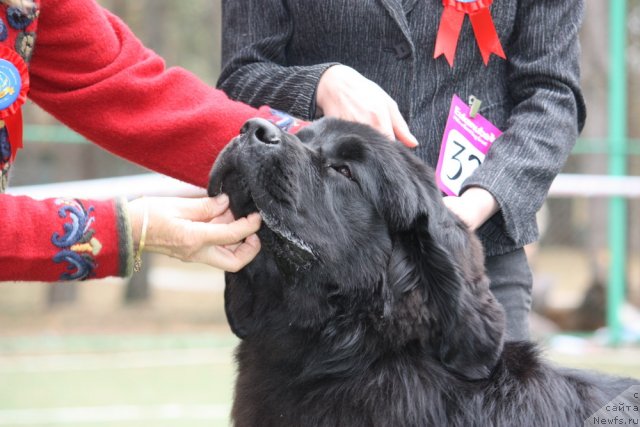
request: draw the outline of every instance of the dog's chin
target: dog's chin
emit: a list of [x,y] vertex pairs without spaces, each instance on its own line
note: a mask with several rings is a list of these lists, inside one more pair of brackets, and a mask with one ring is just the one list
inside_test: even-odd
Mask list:
[[230,200],[230,209],[235,218],[243,217],[256,212],[262,216],[262,226],[258,232],[264,251],[271,253],[281,272],[286,276],[290,276],[298,272],[304,271],[316,260],[316,256],[311,246],[287,227],[282,217],[274,215],[270,210],[259,205],[254,199],[250,190],[242,178],[233,177],[237,179],[222,180],[215,194],[228,193]]
[[[282,209],[274,205],[273,201],[263,207],[253,196],[252,186],[247,180],[247,176],[242,173],[242,166],[238,159],[239,144],[234,140],[221,154],[212,171],[208,192],[210,196],[216,196],[224,192],[229,196],[230,204],[230,209],[235,218],[245,217],[252,213],[258,212],[262,218],[262,226],[258,233],[264,251],[272,254],[281,271],[286,275],[304,271],[317,258],[311,245],[291,230],[286,223],[287,219],[282,216],[291,210]],[[258,188],[257,192],[265,192]]]
[[285,277],[293,277],[298,273],[306,271],[317,259],[315,254],[310,245],[296,235],[283,225],[280,219],[263,210],[258,209],[262,217],[263,225],[258,233],[264,248],[263,250],[270,252],[279,269]]

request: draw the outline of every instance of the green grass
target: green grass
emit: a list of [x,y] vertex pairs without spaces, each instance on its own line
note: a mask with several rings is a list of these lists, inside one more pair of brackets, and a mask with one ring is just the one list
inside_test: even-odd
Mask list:
[[[109,335],[101,336],[30,337],[0,338],[0,427],[199,427],[217,427],[228,426],[228,414],[231,404],[234,377],[233,350],[237,342],[230,334],[215,334],[120,336]],[[587,355],[569,355],[550,352],[548,357],[561,365],[593,369],[640,378],[639,349],[620,351],[606,350]]]
[[105,359],[104,367],[98,370],[84,371],[73,371],[72,367],[67,371],[49,372],[45,371],[24,373],[19,371],[0,374],[0,408],[50,408],[70,406],[96,406],[108,404],[123,405],[144,405],[167,404],[177,402],[199,405],[229,403],[229,392],[233,383],[231,366],[224,364],[200,364],[192,366],[111,369]]
[[111,427],[169,426],[174,427],[227,426],[233,387],[234,373],[232,354],[236,340],[227,336],[159,336],[121,337],[105,336],[101,337],[27,338],[0,339],[0,426],[23,427],[55,426],[84,427],[94,426]]

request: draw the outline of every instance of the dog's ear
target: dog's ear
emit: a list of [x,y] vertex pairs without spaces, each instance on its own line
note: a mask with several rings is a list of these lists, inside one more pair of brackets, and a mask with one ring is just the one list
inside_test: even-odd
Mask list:
[[240,338],[245,338],[251,333],[254,328],[253,309],[254,295],[244,269],[237,273],[225,273],[225,282],[226,282],[224,295],[225,305],[225,312],[228,322],[233,333]]
[[376,183],[375,191],[377,196],[378,204],[377,208],[382,214],[391,231],[404,231],[410,229],[419,215],[428,212],[433,221],[441,222],[447,219],[446,214],[442,209],[430,209],[429,202],[441,197],[441,193],[435,183],[435,178],[433,170],[425,165],[411,152],[401,148],[394,155],[385,158],[385,162],[379,173]]
[[225,273],[225,290],[224,294],[225,304],[225,313],[232,332],[240,338],[245,338],[253,334],[261,328],[267,312],[273,308],[274,301],[280,300],[282,296],[276,295],[280,292],[272,285],[279,282],[278,273],[273,263],[268,260],[266,255],[261,252],[250,264],[236,273]]
[[409,277],[418,282],[412,285],[422,288],[425,312],[435,330],[431,331],[431,343],[441,361],[447,369],[465,378],[474,380],[488,378],[502,351],[505,321],[503,309],[490,292],[488,279],[484,269],[484,257],[480,243],[462,223],[445,206],[430,169],[410,161],[409,166],[416,169],[412,185],[417,189],[414,195],[410,195],[396,203],[397,208],[390,228],[397,227],[396,231],[404,245],[403,249],[416,269]]
[[415,224],[417,254],[419,254],[420,284],[424,293],[424,303],[435,321],[436,333],[433,339],[439,358],[447,369],[465,378],[474,380],[488,378],[502,351],[505,322],[503,309],[495,299],[489,289],[489,281],[484,272],[482,252],[476,239],[470,239],[467,230],[460,224],[454,223],[436,224],[430,223],[428,215],[420,215]]

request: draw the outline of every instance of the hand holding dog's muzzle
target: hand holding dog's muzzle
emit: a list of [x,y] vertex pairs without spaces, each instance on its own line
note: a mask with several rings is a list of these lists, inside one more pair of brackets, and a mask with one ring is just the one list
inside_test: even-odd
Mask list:
[[227,196],[223,194],[216,197],[191,198],[154,197],[132,200],[128,205],[134,246],[140,242],[144,214],[144,210],[148,208],[148,222],[144,248],[149,251],[165,254],[183,261],[204,263],[227,271],[236,272],[250,262],[257,254],[260,249],[260,242],[256,234],[261,224],[261,217],[257,213],[235,220],[229,209],[229,201]]

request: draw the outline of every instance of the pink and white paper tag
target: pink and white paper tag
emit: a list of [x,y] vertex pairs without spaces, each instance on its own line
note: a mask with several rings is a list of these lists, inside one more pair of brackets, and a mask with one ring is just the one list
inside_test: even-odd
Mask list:
[[493,142],[503,133],[484,117],[478,114],[473,118],[469,117],[470,107],[458,97],[454,95],[442,141],[436,172],[436,181],[441,190],[447,194],[458,196],[463,183],[484,160],[487,153]]

